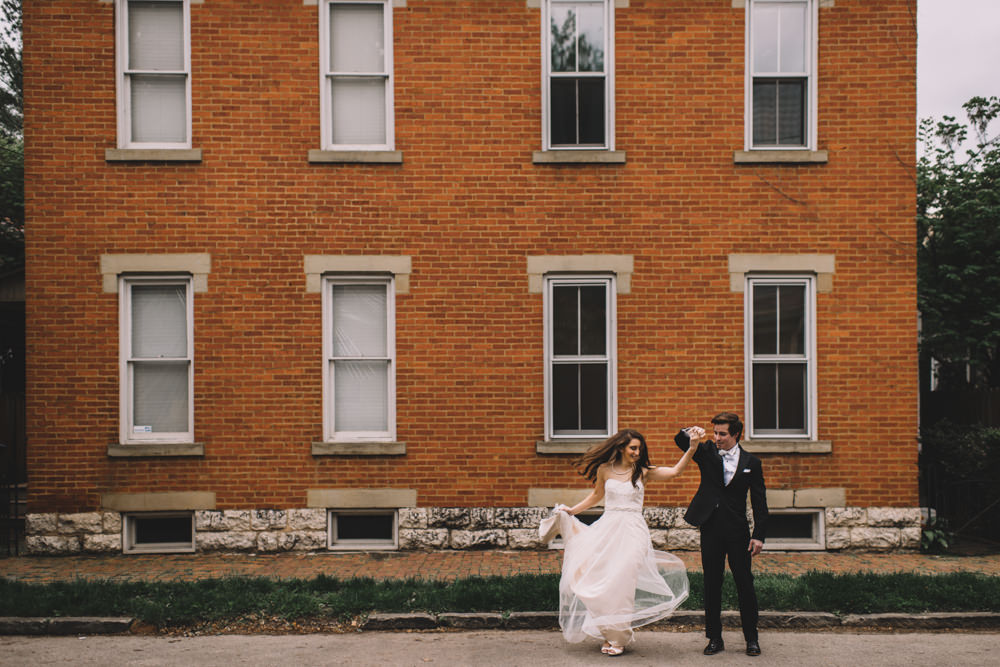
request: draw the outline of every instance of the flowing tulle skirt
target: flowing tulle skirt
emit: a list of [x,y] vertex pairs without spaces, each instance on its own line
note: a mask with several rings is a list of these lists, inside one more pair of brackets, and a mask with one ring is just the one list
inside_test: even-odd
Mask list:
[[[553,515],[565,544],[560,587],[560,625],[566,641],[579,642],[589,636],[625,645],[632,640],[632,629],[667,617],[687,598],[689,590],[686,570],[682,561],[671,554],[652,549],[649,531],[641,512],[608,510],[590,526],[563,512]],[[549,522],[550,534],[556,528]]]

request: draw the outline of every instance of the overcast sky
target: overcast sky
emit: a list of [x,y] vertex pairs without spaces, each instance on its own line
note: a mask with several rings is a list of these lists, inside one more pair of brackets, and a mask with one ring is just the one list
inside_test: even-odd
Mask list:
[[939,120],[942,115],[951,115],[964,122],[966,118],[961,105],[973,96],[1000,96],[1000,0],[917,0],[918,14],[918,63],[917,86],[918,118],[932,117]]

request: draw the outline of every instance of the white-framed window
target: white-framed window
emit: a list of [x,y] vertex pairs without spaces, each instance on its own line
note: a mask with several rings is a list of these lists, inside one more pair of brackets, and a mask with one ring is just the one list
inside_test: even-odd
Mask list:
[[615,279],[611,277],[547,277],[544,293],[545,395],[545,418],[546,438],[604,438],[614,432],[617,419],[616,406],[616,326]]
[[765,550],[773,551],[792,550],[825,550],[825,511],[821,509],[781,509],[769,508]]
[[393,53],[392,0],[323,0],[319,3],[321,96],[320,100],[322,147],[326,150],[394,150]]
[[354,277],[326,276],[324,280],[323,298],[324,320],[324,436],[326,441],[391,441],[395,439],[395,306],[394,281],[392,277]]
[[396,549],[398,545],[398,514],[396,510],[329,510],[328,515],[328,550],[355,550]]
[[191,73],[190,50],[190,0],[116,0],[118,144],[122,149],[133,148],[191,148]]
[[124,553],[174,553],[195,551],[195,525],[193,512],[150,512],[146,513],[124,514],[122,524]]
[[613,0],[544,0],[542,16],[543,72],[543,149],[614,149],[614,98],[613,94],[614,42]]
[[167,442],[174,443],[193,442],[193,290],[190,276],[124,276],[120,278],[120,328],[121,442],[125,444]]
[[799,439],[814,439],[816,415],[815,310],[815,279],[811,276],[752,276],[747,279],[746,298],[746,327],[748,419],[750,438],[789,437]]
[[818,0],[749,0],[746,15],[747,52],[746,149],[812,149],[816,142],[816,69],[818,14]]

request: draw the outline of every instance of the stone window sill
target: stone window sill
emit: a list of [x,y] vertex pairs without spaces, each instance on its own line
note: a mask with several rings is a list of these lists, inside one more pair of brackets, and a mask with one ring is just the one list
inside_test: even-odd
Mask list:
[[734,163],[739,164],[826,164],[828,160],[828,151],[824,150],[813,151],[807,150],[753,150],[749,151],[734,151]]
[[568,440],[554,440],[536,441],[536,453],[541,454],[583,454],[593,445],[604,441],[604,439]]
[[202,162],[202,149],[105,149],[105,160],[109,162]]
[[625,151],[591,150],[548,150],[546,151],[534,151],[532,155],[532,163],[537,164],[623,164],[627,161]]
[[362,456],[406,455],[406,442],[374,442],[366,441],[364,442],[312,442],[311,452],[313,456],[341,456],[345,455]]
[[402,151],[384,151],[380,150],[368,151],[346,150],[342,151],[322,150],[315,149],[308,152],[308,161],[312,163],[362,163],[385,164],[401,164],[403,160]]
[[204,456],[204,443],[143,443],[141,444],[108,444],[107,456],[115,458],[164,457]]
[[747,450],[752,453],[783,454],[791,453],[810,454],[824,454],[832,452],[832,441],[781,439],[771,439],[761,438],[759,439],[747,439],[745,443]]

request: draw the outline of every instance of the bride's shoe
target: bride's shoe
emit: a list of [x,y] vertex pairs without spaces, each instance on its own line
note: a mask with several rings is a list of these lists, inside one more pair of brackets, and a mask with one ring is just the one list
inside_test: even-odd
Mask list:
[[607,650],[602,648],[602,652],[610,656],[619,656],[623,654],[625,650],[623,646],[620,646],[613,643],[609,643]]
[[608,642],[604,642],[601,648],[601,649],[602,654],[607,654],[609,649],[610,649],[610,643]]

